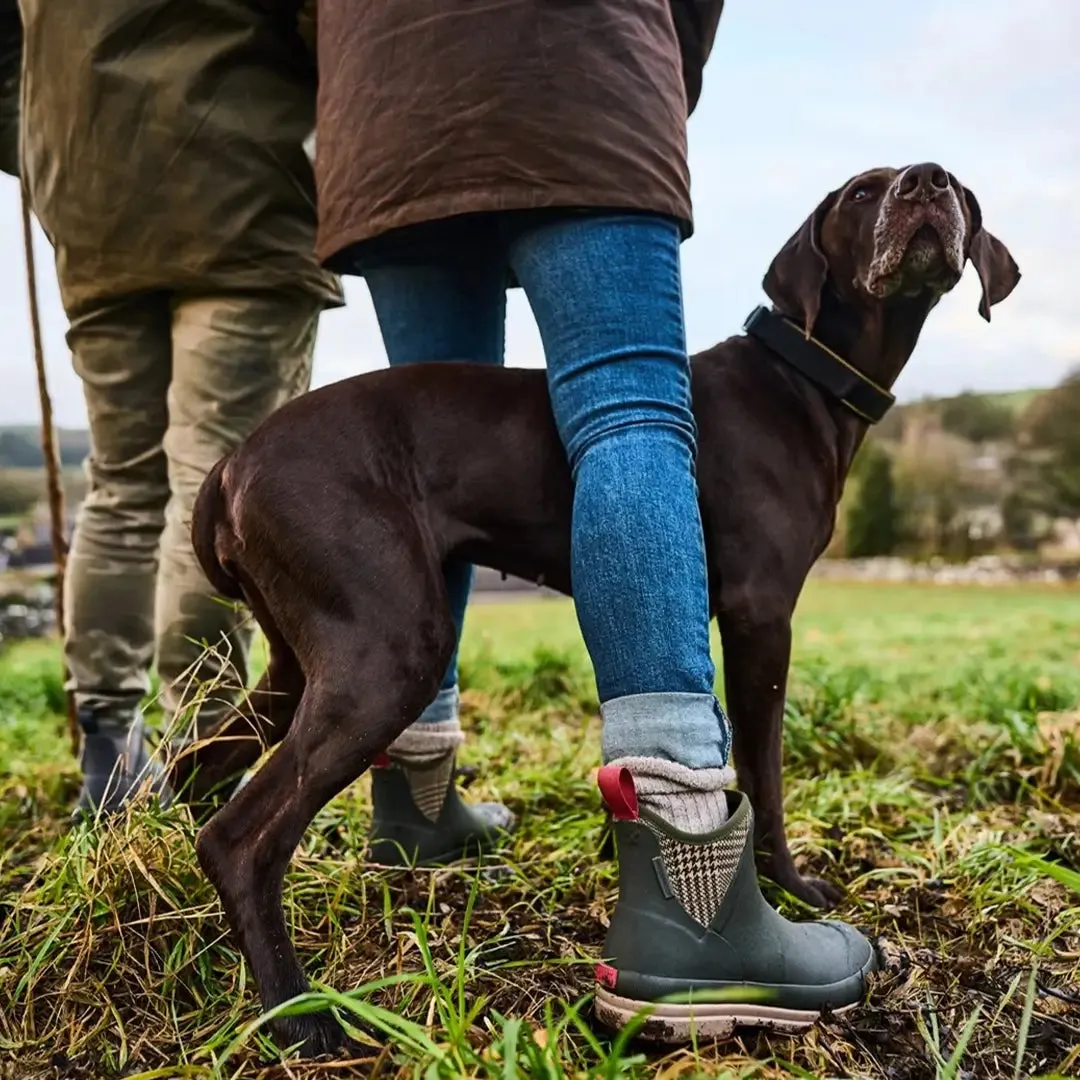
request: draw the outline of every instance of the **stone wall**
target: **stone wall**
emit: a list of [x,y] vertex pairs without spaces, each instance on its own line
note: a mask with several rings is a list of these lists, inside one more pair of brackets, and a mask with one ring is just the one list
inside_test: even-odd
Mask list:
[[[879,558],[860,560],[822,559],[812,571],[811,576],[822,580],[998,586],[1024,583],[1050,585],[1080,584],[1080,562],[1040,563],[1008,556],[984,556],[962,564],[950,564],[940,560],[917,563],[898,558]],[[51,634],[55,625],[52,590],[50,582],[28,577],[6,587],[0,582],[0,648],[6,642]],[[533,583],[481,568],[476,573],[474,592],[477,602],[504,599],[555,598],[560,594]]]
[[822,579],[888,582],[908,582],[942,584],[1002,585],[1028,583],[1055,585],[1080,582],[1080,562],[1035,562],[1018,557],[989,555],[979,557],[962,564],[948,563],[940,559],[918,562],[888,557],[857,560],[823,559],[812,569],[811,576]]

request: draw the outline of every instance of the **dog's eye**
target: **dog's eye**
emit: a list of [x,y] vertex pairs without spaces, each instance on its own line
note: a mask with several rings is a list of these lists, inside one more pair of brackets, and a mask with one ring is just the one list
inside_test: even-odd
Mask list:
[[867,187],[859,186],[852,190],[850,197],[852,202],[860,202],[870,197]]

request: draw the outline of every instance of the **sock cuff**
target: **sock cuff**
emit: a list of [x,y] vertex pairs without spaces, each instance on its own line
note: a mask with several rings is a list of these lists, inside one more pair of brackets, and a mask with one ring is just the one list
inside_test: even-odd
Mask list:
[[389,746],[388,753],[391,759],[401,764],[417,766],[429,765],[455,752],[466,740],[457,717],[453,719],[435,722],[417,721],[408,728]]
[[685,834],[698,835],[713,833],[726,822],[729,810],[725,788],[735,780],[734,771],[728,767],[694,769],[666,759],[645,757],[624,757],[609,763],[628,770],[633,778],[635,791],[640,805],[673,828]]
[[718,768],[692,768],[666,759],[646,757],[623,757],[609,763],[629,770],[634,777],[635,788],[639,794],[694,793],[706,794],[724,790],[735,782],[736,776],[734,769],[729,766]]

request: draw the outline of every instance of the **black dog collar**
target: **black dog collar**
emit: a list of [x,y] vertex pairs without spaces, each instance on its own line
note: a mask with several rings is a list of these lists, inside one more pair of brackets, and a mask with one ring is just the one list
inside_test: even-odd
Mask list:
[[776,311],[760,306],[753,311],[744,324],[745,331],[820,387],[829,393],[860,418],[874,424],[881,420],[895,401],[894,395],[874,382],[814,337],[807,337],[797,325]]

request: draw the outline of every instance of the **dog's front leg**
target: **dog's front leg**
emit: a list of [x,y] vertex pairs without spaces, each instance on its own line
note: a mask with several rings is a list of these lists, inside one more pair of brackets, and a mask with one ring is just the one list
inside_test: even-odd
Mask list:
[[721,612],[718,618],[722,638],[727,705],[733,728],[734,756],[740,786],[749,798],[755,814],[755,843],[758,871],[806,903],[821,908],[832,908],[843,896],[842,890],[827,882],[799,874],[787,843],[784,819],[782,728],[791,645],[790,614],[777,611],[771,618],[764,615],[770,605],[761,601],[760,593],[755,603]]

